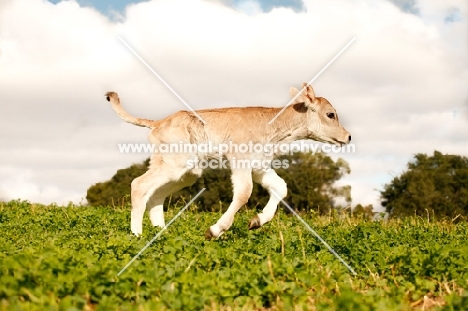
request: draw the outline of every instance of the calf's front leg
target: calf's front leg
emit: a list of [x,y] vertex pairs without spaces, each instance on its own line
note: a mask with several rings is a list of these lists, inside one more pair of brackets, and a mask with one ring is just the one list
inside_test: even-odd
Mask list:
[[207,229],[205,233],[205,238],[207,239],[216,238],[229,229],[233,223],[234,217],[238,210],[247,203],[252,191],[253,184],[252,183],[252,175],[251,170],[243,169],[233,169],[231,178],[233,185],[233,198],[231,203],[227,210],[221,217],[216,224]]
[[276,212],[279,203],[287,194],[287,184],[282,178],[278,176],[274,170],[270,170],[266,172],[262,170],[260,171],[255,171],[253,174],[253,180],[258,183],[270,193],[270,198],[262,212],[253,217],[249,223],[249,230],[258,228],[271,220],[274,216]]

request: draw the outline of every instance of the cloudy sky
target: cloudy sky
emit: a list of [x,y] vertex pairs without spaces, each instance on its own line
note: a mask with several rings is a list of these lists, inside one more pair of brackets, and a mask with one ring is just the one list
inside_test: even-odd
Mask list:
[[350,163],[352,173],[340,182],[352,186],[353,204],[361,203],[379,205],[379,190],[395,176],[401,173],[414,154],[440,152],[468,156],[468,115],[467,2],[463,0],[432,1],[398,0],[271,1],[207,0],[96,1],[1,0],[0,5],[0,200],[23,199],[33,202],[50,203],[85,202],[86,189],[94,183],[107,180],[119,169],[142,161],[148,154],[119,154],[117,143],[146,142],[147,130],[120,121],[102,94],[111,90],[118,92],[126,109],[134,115],[147,118],[160,119],[185,107],[128,49],[118,38],[124,39],[194,108],[259,105],[281,107],[289,101],[289,86],[297,86],[314,77],[333,56],[355,36],[355,41],[313,84],[316,94],[327,98],[338,111],[342,123],[352,135],[357,151],[352,154],[332,155],[334,159],[341,157]]

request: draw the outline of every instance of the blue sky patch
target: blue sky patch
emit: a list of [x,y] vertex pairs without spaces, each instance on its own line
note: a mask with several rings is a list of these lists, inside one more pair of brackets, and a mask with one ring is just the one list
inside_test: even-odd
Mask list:
[[[79,5],[85,7],[93,7],[102,13],[106,15],[113,11],[117,11],[123,13],[126,6],[133,3],[145,2],[146,1],[128,0],[76,0]],[[54,4],[61,2],[61,0],[47,0]]]
[[454,8],[450,10],[449,11],[448,15],[444,18],[444,22],[447,23],[452,23],[459,22],[463,20],[463,18],[462,14],[458,8]]
[[[297,12],[304,10],[302,0],[252,0],[248,1],[244,0],[221,0],[221,2],[228,6],[239,7],[242,3],[249,2],[256,2],[262,10],[264,12],[270,12],[273,8],[282,7],[290,8]],[[80,6],[87,7],[93,7],[105,15],[109,15],[111,12],[116,11],[120,13],[124,13],[125,7],[130,4],[135,3],[145,2],[146,1],[130,0],[76,0]],[[52,3],[56,4],[62,0],[47,0]]]

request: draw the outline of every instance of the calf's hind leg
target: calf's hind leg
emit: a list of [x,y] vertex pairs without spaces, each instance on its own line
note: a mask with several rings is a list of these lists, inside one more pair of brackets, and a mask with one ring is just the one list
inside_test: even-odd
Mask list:
[[155,190],[148,203],[149,209],[149,215],[153,226],[158,226],[162,228],[165,226],[163,207],[164,202],[167,197],[176,192],[195,183],[198,177],[198,176],[188,173],[187,173],[179,180],[169,181],[160,187]]
[[175,192],[195,182],[198,176],[187,171],[187,170],[176,165],[169,165],[172,163],[164,163],[164,166],[160,165],[152,167],[143,175],[133,180],[131,186],[131,198],[132,202],[131,223],[131,232],[138,236],[142,233],[142,225],[144,213],[146,209],[146,204],[149,203],[150,207],[150,218],[153,225],[164,227],[163,203],[166,197]]
[[157,188],[161,186],[165,182],[159,178],[155,178],[160,170],[157,169],[151,169],[141,176],[134,179],[131,184],[131,200],[132,204],[131,217],[131,229],[132,233],[138,236],[142,233],[142,225],[144,213],[146,209],[146,204],[151,196]]

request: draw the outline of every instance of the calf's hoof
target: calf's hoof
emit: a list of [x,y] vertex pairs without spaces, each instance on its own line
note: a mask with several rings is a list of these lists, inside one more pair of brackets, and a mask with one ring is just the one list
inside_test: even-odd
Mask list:
[[250,220],[248,228],[249,230],[256,229],[261,227],[261,223],[259,218],[258,215],[256,215]]
[[210,239],[214,238],[214,236],[211,231],[210,228],[209,228],[205,231],[204,236],[206,240],[212,240]]

